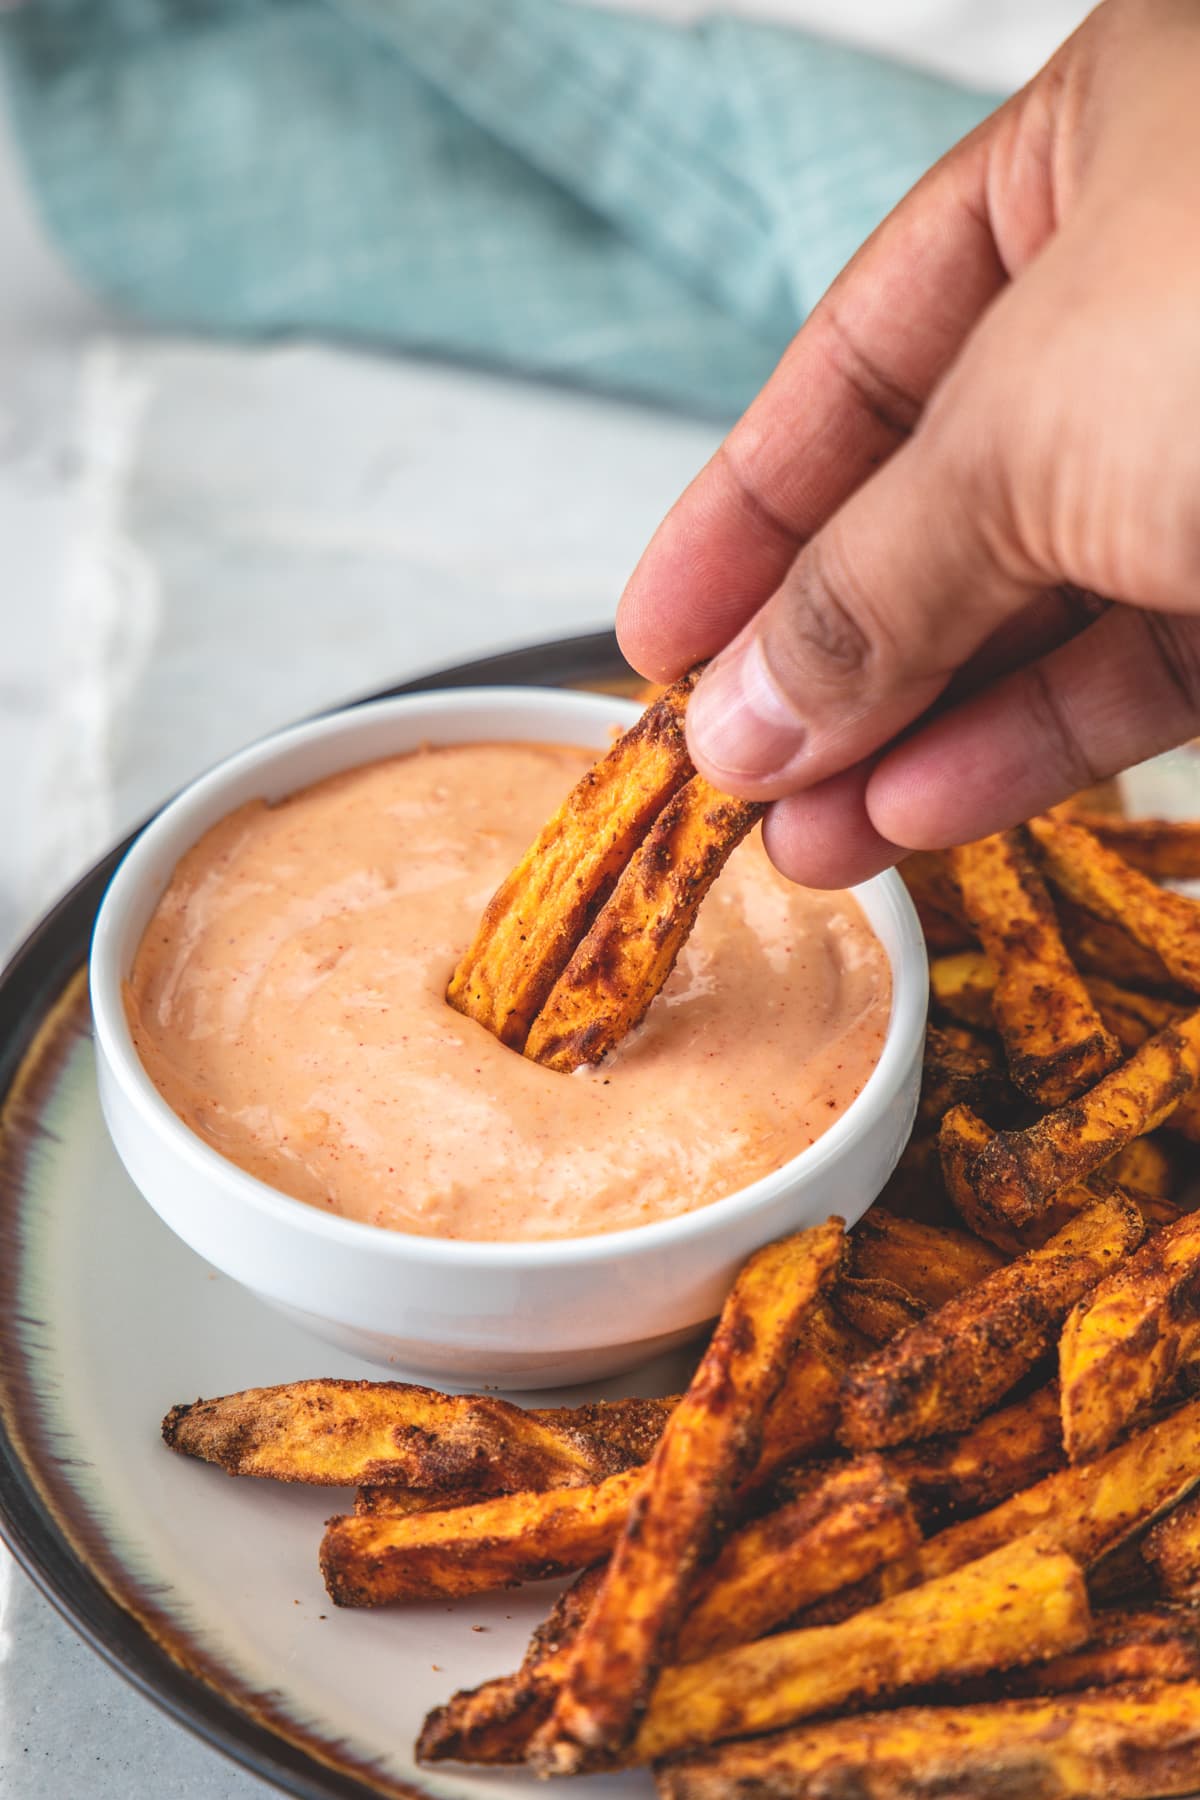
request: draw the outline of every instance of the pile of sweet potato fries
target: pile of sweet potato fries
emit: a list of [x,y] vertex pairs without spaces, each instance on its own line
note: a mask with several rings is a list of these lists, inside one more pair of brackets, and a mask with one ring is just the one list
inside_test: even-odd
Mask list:
[[[886,1190],[850,1235],[838,1219],[763,1248],[741,1271],[687,1392],[678,1397],[542,1410],[393,1383],[310,1381],[176,1407],[163,1424],[169,1445],[234,1473],[359,1488],[355,1514],[328,1521],[320,1559],[331,1598],[348,1607],[465,1596],[574,1573],[516,1671],[454,1696],[425,1720],[418,1755],[561,1775],[649,1763],[667,1800],[935,1800],[1139,1800],[1200,1790],[1200,1487],[1200,1397],[1200,1214],[1187,1175],[1200,1135],[1200,902],[1159,883],[1200,876],[1200,827],[1135,821],[1074,806],[997,837],[904,865],[932,949],[931,1017],[917,1130]],[[535,908],[515,931],[538,855],[498,895],[459,984],[513,1047],[588,1036],[588,984],[565,980],[638,861],[627,844],[692,784],[658,727],[687,700],[672,689],[650,731],[659,785],[617,745],[628,787],[608,782],[569,929],[554,907]],[[613,876],[613,838],[624,832],[623,876]]]

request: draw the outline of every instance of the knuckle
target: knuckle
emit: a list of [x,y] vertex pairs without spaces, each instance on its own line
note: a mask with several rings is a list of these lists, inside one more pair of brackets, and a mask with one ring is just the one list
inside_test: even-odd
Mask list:
[[773,619],[764,641],[764,652],[784,685],[794,690],[803,681],[846,687],[863,685],[878,660],[879,644],[868,624],[869,612],[850,578],[847,567],[823,537],[814,540],[781,589],[782,607]]
[[1185,717],[1194,721],[1200,717],[1200,621],[1147,611],[1139,615],[1150,646],[1157,660],[1166,689],[1178,698]]
[[1090,786],[1108,772],[1094,763],[1072,721],[1067,707],[1041,663],[1033,663],[1027,671],[1026,702],[1030,726],[1030,743],[1036,746],[1038,758],[1044,758],[1062,791],[1075,791]]

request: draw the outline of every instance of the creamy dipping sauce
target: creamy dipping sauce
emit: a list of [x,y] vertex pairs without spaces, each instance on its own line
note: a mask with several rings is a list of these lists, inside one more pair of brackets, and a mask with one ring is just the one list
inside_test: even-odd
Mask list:
[[251,802],[218,824],[182,859],[143,937],[125,995],[137,1051],[163,1097],[194,1131],[237,1165],[301,1201],[379,1226],[446,1238],[520,1240],[581,1235],[647,1223],[702,1207],[772,1170],[811,1144],[859,1093],[881,1053],[892,988],[888,958],[849,894],[808,892],[788,884],[771,868],[757,834],[737,850],[701,910],[697,927],[645,1022],[603,1065],[565,1076],[534,1065],[446,1006],[444,988],[485,904],[594,754],[565,746],[490,744],[430,749],[335,776],[274,806]]

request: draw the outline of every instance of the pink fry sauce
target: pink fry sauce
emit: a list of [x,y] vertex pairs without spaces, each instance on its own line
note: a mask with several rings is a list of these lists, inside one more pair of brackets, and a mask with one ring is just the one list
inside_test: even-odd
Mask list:
[[736,851],[708,898],[673,975],[642,1026],[601,1066],[564,1076],[530,1063],[444,1004],[445,985],[489,898],[593,755],[560,745],[473,744],[417,751],[332,777],[276,805],[250,802],[212,828],[180,862],[140,944],[125,1001],[138,1052],[161,1094],[193,1131],[242,1168],[307,1204],[394,1230],[458,1239],[519,1240],[582,1236],[662,1220],[709,1204],[776,1168],[818,1138],[860,1091],[879,1057],[889,1017],[889,961],[850,894],[806,891],[786,883],[770,866],[757,833]]

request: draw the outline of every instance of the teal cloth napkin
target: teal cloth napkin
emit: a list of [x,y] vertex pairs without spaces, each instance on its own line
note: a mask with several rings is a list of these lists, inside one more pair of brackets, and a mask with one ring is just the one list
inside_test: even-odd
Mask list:
[[718,16],[689,28],[547,0],[30,0],[0,18],[0,43],[16,131],[43,216],[79,275],[122,308],[164,326],[226,334],[312,333],[470,360],[609,389],[724,418],[744,407],[839,266],[920,173],[997,99],[789,30]]

